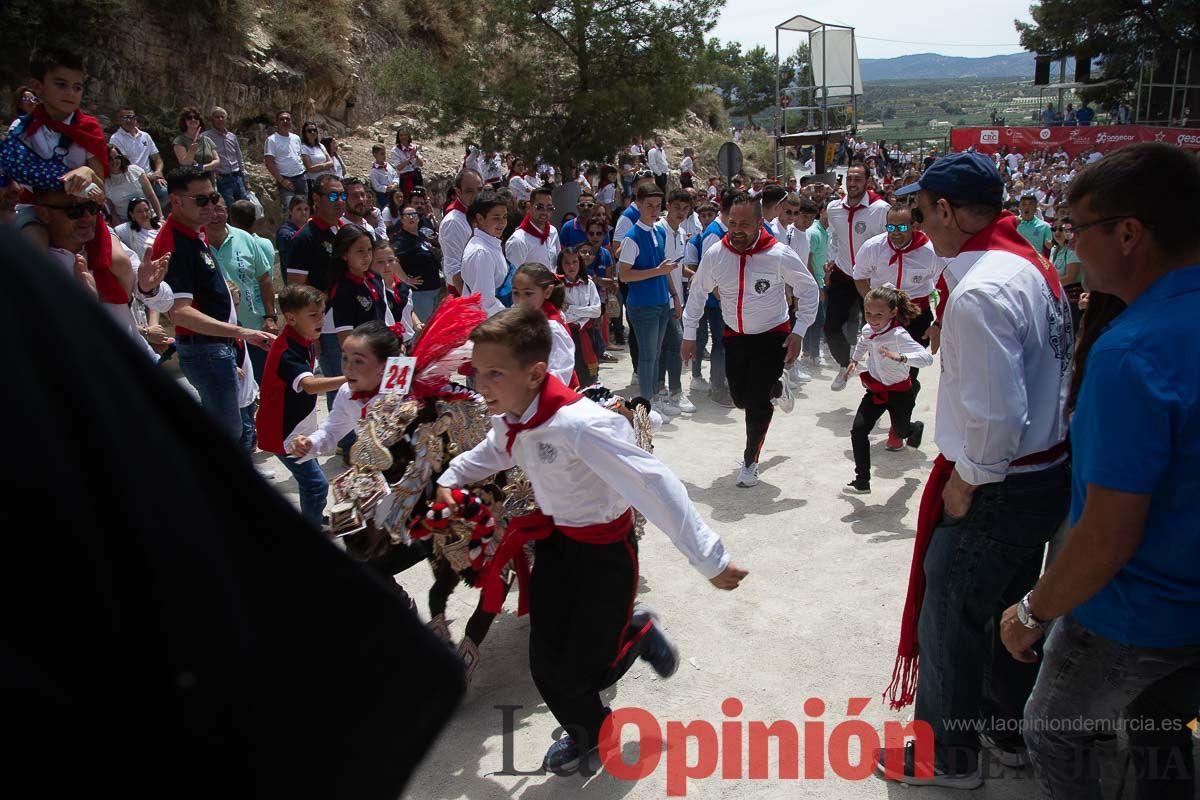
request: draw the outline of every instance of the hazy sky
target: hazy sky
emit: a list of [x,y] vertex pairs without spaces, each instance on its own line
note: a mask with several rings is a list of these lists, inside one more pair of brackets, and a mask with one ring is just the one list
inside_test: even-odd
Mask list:
[[[899,2],[848,2],[840,0],[728,0],[712,34],[725,41],[739,41],[748,47],[759,43],[773,52],[775,44],[775,26],[795,15],[801,14],[824,22],[854,26],[860,58],[884,58],[914,53],[931,52],[957,56],[983,56],[1012,53],[1022,50],[1012,20],[1031,21],[1028,12],[1031,0],[991,0],[985,4],[959,0],[903,0]],[[780,50],[785,54],[806,39],[801,33],[780,32]],[[882,41],[878,39],[900,40],[904,42]]]

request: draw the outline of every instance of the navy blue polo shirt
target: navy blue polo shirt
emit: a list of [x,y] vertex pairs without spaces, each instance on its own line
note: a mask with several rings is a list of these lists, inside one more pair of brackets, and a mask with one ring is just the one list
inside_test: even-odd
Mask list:
[[257,445],[266,452],[285,455],[284,442],[299,425],[315,411],[316,395],[305,392],[299,385],[300,378],[313,374],[315,359],[312,341],[301,337],[290,326],[286,326],[273,343],[266,360],[260,385],[260,403],[256,418]]
[[375,320],[385,323],[388,309],[385,287],[381,278],[377,273],[369,272],[364,278],[348,274],[343,276],[333,288],[330,304],[332,312],[334,332],[349,332],[360,324]]
[[337,224],[330,225],[313,216],[291,240],[290,250],[285,268],[288,274],[304,275],[308,284],[328,294],[331,288],[329,269],[333,248],[333,242],[338,229]]
[[1200,645],[1200,532],[1195,503],[1200,494],[1200,341],[1195,334],[1196,309],[1200,307],[1200,265],[1168,272],[1142,294],[1108,326],[1087,356],[1085,372],[1070,430],[1072,447],[1072,526],[1081,518],[1089,484],[1121,492],[1151,496],[1139,548],[1105,587],[1070,613],[1076,621],[1105,638],[1140,647],[1165,648]]
[[[172,215],[161,228],[151,249],[150,259],[157,259],[169,253],[171,256],[165,280],[172,290],[176,299],[191,299],[193,308],[220,322],[230,322],[233,317],[232,299],[224,277],[211,251],[202,231],[195,231],[177,222]],[[181,336],[196,336],[195,332],[177,324],[176,333]]]

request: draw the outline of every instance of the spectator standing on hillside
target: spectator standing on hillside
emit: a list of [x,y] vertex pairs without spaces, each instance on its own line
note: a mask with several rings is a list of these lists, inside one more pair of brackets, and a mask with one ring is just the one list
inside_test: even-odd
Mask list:
[[218,191],[225,200],[227,207],[232,208],[234,202],[248,198],[244,176],[245,158],[237,135],[228,129],[228,114],[224,108],[215,106],[210,113],[212,127],[202,133],[212,142],[219,162],[216,179]]
[[309,201],[308,187],[305,175],[305,166],[301,158],[301,138],[291,132],[292,118],[290,112],[280,111],[277,115],[277,132],[269,136],[264,143],[264,165],[275,180],[278,188],[281,208],[285,210],[290,208],[292,195],[298,195]]
[[301,159],[305,169],[305,179],[311,184],[319,175],[327,173],[336,174],[334,170],[334,162],[327,150],[321,143],[318,126],[313,122],[305,122],[302,128],[301,139]]
[[661,136],[655,135],[654,143],[647,153],[647,159],[649,168],[654,177],[655,182],[662,191],[666,193],[669,168]]
[[147,198],[152,205],[154,213],[161,219],[162,212],[148,175],[138,167],[131,163],[116,145],[108,144],[109,175],[104,180],[105,200],[109,207],[111,219],[114,224],[127,222],[127,211],[130,201],[135,198]]
[[110,136],[109,142],[117,146],[128,159],[130,163],[137,166],[146,173],[154,186],[154,192],[159,201],[160,207],[165,205],[168,193],[165,179],[162,171],[163,163],[157,147],[152,138],[147,132],[140,130],[136,113],[131,106],[123,106],[118,111],[119,129]]

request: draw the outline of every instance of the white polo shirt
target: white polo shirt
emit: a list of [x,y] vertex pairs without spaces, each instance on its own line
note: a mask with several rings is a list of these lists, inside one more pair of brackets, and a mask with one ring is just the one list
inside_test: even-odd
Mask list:
[[122,128],[114,132],[108,142],[118,147],[130,162],[147,172],[153,172],[150,162],[150,155],[157,155],[159,151],[153,140],[148,133],[139,129],[133,134],[128,133]]

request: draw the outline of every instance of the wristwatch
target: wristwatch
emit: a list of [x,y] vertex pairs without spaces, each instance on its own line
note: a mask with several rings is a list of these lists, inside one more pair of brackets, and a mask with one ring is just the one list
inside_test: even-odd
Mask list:
[[277,315],[275,314],[264,314],[264,319],[269,319],[277,322]]
[[1043,628],[1048,622],[1040,619],[1034,616],[1030,608],[1029,600],[1031,592],[1028,592],[1020,601],[1017,605],[1017,616],[1018,620],[1024,627],[1035,630]]

